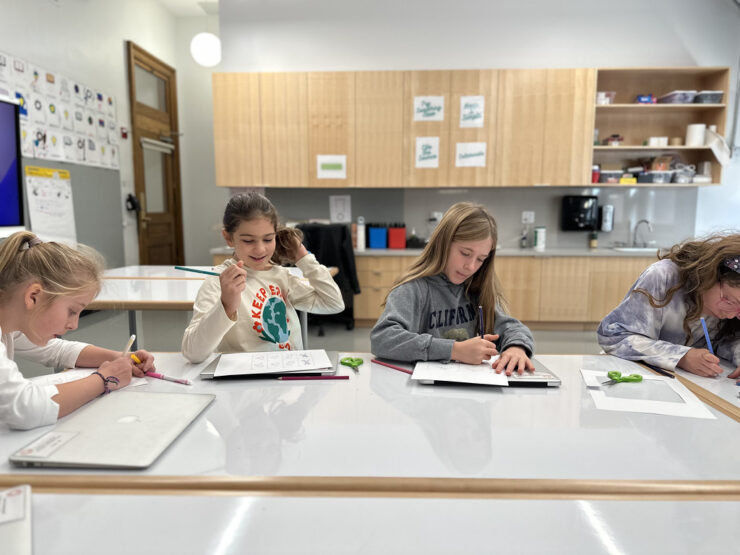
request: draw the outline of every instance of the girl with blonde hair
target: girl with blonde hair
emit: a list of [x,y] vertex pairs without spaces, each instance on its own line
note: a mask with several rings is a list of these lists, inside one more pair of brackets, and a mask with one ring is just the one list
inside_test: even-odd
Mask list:
[[[483,206],[462,201],[448,209],[419,257],[405,274],[396,282],[386,298],[384,311],[371,332],[371,348],[374,355],[401,361],[454,360],[477,365],[500,352],[501,357],[492,364],[498,372],[504,370],[508,376],[513,371],[534,370],[530,359],[534,346],[533,338],[528,328],[505,312],[506,307],[494,269],[495,246],[497,241],[496,222]],[[483,330],[480,325],[479,306],[483,313]]]
[[[101,285],[102,261],[95,251],[83,247],[76,249],[54,242],[43,242],[33,233],[25,231],[13,234],[0,244],[0,422],[15,428],[27,429],[52,423],[101,394],[124,387],[130,382],[132,374],[139,376],[154,368],[152,355],[142,349],[135,353],[142,362],[138,365],[118,352],[79,342],[65,341],[59,338],[66,332],[77,328],[80,313],[97,294]],[[55,385],[45,378],[25,379],[13,359],[17,354],[50,367],[73,367],[98,368],[87,377]],[[64,379],[59,374],[56,381]]]
[[[716,376],[722,373],[719,357],[729,360],[736,368],[728,377],[735,378],[740,377],[740,266],[740,234],[718,234],[702,239],[692,240],[675,245],[642,273],[619,305],[603,319],[597,331],[599,343],[607,353],[629,360],[641,360],[653,365],[671,370],[677,367],[702,376]],[[709,351],[701,321],[702,316],[705,320],[714,354]]]

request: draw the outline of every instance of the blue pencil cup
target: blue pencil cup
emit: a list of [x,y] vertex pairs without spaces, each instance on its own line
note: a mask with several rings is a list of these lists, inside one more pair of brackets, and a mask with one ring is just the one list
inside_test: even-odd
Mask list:
[[387,228],[381,227],[368,227],[368,248],[387,248]]

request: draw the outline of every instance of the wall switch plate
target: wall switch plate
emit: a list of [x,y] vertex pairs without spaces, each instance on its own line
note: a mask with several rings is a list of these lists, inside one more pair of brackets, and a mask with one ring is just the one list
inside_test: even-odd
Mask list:
[[533,224],[535,220],[535,212],[533,211],[523,211],[522,214],[521,223],[524,224]]

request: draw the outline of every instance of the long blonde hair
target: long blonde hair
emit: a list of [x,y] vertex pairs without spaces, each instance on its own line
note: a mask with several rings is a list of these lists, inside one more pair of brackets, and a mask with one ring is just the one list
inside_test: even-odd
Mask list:
[[[740,287],[740,274],[722,265],[726,258],[740,256],[740,234],[716,234],[707,237],[674,245],[668,252],[660,256],[659,259],[670,259],[679,269],[679,281],[667,291],[664,299],[656,299],[647,291],[638,287],[633,291],[646,296],[652,307],[661,308],[667,305],[678,290],[684,289],[684,296],[687,306],[687,311],[683,323],[687,343],[691,336],[689,323],[700,318],[703,308],[703,295],[720,281],[734,287]],[[740,333],[740,323],[737,318],[721,321],[718,332],[718,338],[725,336],[733,336]]]
[[11,235],[0,244],[0,302],[6,302],[8,295],[12,294],[16,287],[27,282],[38,282],[46,294],[49,305],[56,297],[74,295],[89,290],[99,291],[104,264],[101,256],[92,248],[80,246],[76,249],[56,242],[43,242],[33,232],[21,231]]
[[492,238],[492,251],[475,274],[465,281],[466,293],[476,295],[479,303],[483,308],[487,325],[492,331],[495,320],[495,310],[498,305],[506,312],[506,302],[501,292],[501,288],[494,269],[495,248],[497,241],[497,227],[494,219],[482,205],[465,202],[460,202],[449,208],[436,228],[420,256],[412,265],[407,272],[396,281],[391,290],[415,279],[437,275],[445,271],[451,245],[455,241],[477,241]]

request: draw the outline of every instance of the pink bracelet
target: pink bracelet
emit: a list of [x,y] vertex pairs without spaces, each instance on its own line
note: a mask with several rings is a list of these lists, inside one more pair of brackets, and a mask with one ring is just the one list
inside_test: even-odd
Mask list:
[[100,396],[107,394],[111,392],[110,385],[108,385],[112,383],[118,385],[120,382],[118,378],[114,376],[104,377],[99,371],[95,371],[91,374],[100,376],[103,381],[104,391]]

